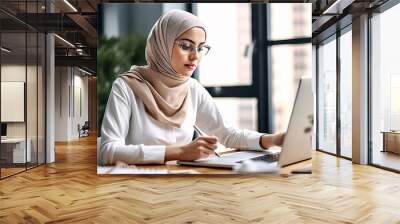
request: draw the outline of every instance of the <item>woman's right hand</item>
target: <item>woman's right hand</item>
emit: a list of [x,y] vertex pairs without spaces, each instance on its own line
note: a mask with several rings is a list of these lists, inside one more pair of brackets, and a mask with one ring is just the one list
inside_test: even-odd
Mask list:
[[167,146],[166,148],[165,161],[174,160],[178,160],[191,161],[206,157],[211,154],[215,154],[214,150],[217,149],[217,145],[218,139],[214,136],[200,136],[187,145],[179,146]]

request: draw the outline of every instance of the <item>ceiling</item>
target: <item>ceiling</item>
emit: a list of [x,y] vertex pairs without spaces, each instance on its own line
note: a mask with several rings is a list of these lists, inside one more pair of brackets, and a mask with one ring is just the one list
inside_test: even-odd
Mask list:
[[[160,1],[98,0],[47,0],[47,7],[44,0],[24,1],[26,0],[1,0],[0,5],[0,19],[2,32],[9,34],[2,36],[2,43],[14,42],[7,47],[15,48],[16,52],[25,50],[19,46],[25,46],[25,40],[19,33],[27,28],[32,31],[49,32],[55,32],[60,38],[55,38],[56,65],[72,65],[79,66],[96,74],[97,21],[97,5],[101,3],[132,2],[158,2]],[[272,2],[312,3],[312,20],[313,24],[312,29],[313,38],[318,36],[325,31],[339,20],[347,16],[353,16],[363,11],[375,8],[388,0],[291,0],[287,1],[279,0],[272,0]],[[30,49],[35,46],[33,43],[28,45],[28,54],[34,50]]]
[[[93,74],[96,74],[96,58],[97,36],[97,5],[102,2],[99,0],[71,0],[67,1],[61,0],[48,0],[46,6],[46,1],[4,0],[0,0],[0,18],[2,34],[2,45],[12,50],[7,56],[7,60],[17,62],[22,59],[27,55],[28,60],[34,56],[37,50],[36,45],[36,32],[53,32],[58,35],[55,38],[55,47],[56,65],[71,65],[78,66],[88,71]],[[25,30],[28,32],[27,40],[25,40]],[[25,51],[25,41],[29,41],[27,47]],[[39,44],[39,52],[44,45]],[[29,33],[33,31],[35,35]]]
[[313,9],[312,14],[312,29],[313,43],[314,43],[325,36],[330,35],[338,29],[340,29],[350,24],[352,20],[352,17],[357,16],[361,14],[366,12],[371,11],[388,1],[389,0],[310,0]]

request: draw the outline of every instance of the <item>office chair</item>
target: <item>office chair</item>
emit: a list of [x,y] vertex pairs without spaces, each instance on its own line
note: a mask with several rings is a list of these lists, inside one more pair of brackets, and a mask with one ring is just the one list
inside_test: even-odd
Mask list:
[[80,127],[79,123],[78,126],[79,138],[82,137],[86,137],[90,134],[88,133],[90,128],[89,121],[85,121],[85,123]]

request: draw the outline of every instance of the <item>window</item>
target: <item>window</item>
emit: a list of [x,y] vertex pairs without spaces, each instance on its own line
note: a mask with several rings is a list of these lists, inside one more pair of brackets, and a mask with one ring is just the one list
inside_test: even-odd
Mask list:
[[318,149],[328,152],[336,154],[336,40],[336,36],[333,36],[319,46],[318,51],[318,60],[317,62],[319,66],[318,73],[318,109],[317,107],[318,115]]
[[372,163],[378,165],[397,170],[400,170],[400,131],[400,102],[399,98],[400,94],[400,65],[398,59],[398,52],[400,52],[400,45],[397,43],[400,38],[400,34],[395,28],[400,20],[400,5],[397,5],[379,14],[375,14],[371,19],[372,31],[372,51],[371,94],[371,119],[372,123],[371,127],[372,147]]
[[[217,90],[222,90],[223,94],[217,96],[213,95],[216,103],[226,120],[235,127],[256,130],[258,129],[258,116],[256,90],[249,91],[254,98],[244,98],[244,92],[243,88],[253,86],[252,61],[252,27],[251,4],[237,4],[233,3],[213,4],[203,4],[195,4],[194,10],[200,19],[204,22],[207,29],[207,42],[211,47],[209,54],[203,58],[197,74],[202,85],[212,88],[218,86]],[[224,16],[221,17],[220,11],[224,11]],[[233,94],[238,97],[226,97]],[[223,27],[223,36],[221,33],[221,27]],[[230,87],[236,88],[233,90],[228,88]]]
[[311,65],[312,67],[311,58],[311,44],[304,44],[300,45],[275,45],[271,47],[272,62],[271,60],[272,68],[272,96],[274,120],[273,126],[275,132],[286,131],[292,110],[293,104],[299,83],[300,77],[311,77]]
[[297,43],[294,38],[298,38],[311,37],[311,4],[298,3],[294,4],[283,4],[269,4],[271,25],[269,31],[269,41],[279,40],[288,41],[293,44],[281,44],[271,43],[271,48],[272,96],[273,124],[273,132],[279,132],[286,131],[292,110],[294,100],[301,77],[311,77],[311,69],[312,65],[311,60],[311,43]]
[[311,37],[311,4],[303,3],[280,3],[278,4],[270,4],[271,14],[271,29],[270,39],[273,40],[291,39],[301,37]]
[[240,128],[242,129],[257,130],[257,125],[256,127],[257,121],[257,99],[253,98],[249,98],[245,99],[241,98],[215,98],[214,100],[219,110],[223,116],[226,122],[234,127]]
[[341,155],[345,157],[352,158],[352,38],[351,25],[350,28],[351,29],[340,36],[340,123],[340,147]]
[[[299,80],[301,76],[311,76],[311,42],[304,39],[311,38],[311,4],[235,4],[196,4],[194,10],[207,27],[208,31],[207,43],[212,47],[210,53],[203,60],[198,72],[200,82],[205,85],[214,97],[233,97],[231,103],[240,105],[235,107],[230,113],[239,115],[241,120],[254,121],[252,125],[239,122],[242,128],[259,126],[257,130],[269,132],[286,131],[287,126]],[[249,117],[248,108],[256,108],[258,103],[258,111]],[[243,97],[254,99],[255,105],[247,100],[238,100]],[[263,48],[260,43],[265,43],[267,40],[267,47]],[[252,40],[257,43],[253,51],[253,45]],[[220,11],[224,11],[224,17],[220,16]],[[224,32],[221,36],[221,27],[223,27]],[[257,27],[268,27],[262,30]],[[253,31],[252,26],[258,28]],[[281,41],[274,42],[275,38]],[[287,86],[284,90],[281,86]],[[282,21],[286,21],[282,26]]]
[[[204,57],[199,68],[199,81],[206,86],[227,86],[252,85],[251,54],[251,4],[224,4],[198,4],[196,9],[198,17],[204,22],[207,29],[207,42],[211,47],[209,54]],[[223,35],[220,33],[223,26]],[[220,16],[222,11],[225,16]]]

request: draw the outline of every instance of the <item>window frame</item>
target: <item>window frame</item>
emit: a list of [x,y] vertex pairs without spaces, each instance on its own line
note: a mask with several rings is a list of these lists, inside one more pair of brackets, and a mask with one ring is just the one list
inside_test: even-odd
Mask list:
[[[282,45],[312,44],[312,37],[298,37],[289,39],[275,40],[271,40],[269,35],[271,27],[270,9],[269,4],[263,3],[264,4],[247,3],[251,5],[251,16],[252,38],[254,45],[254,49],[252,57],[252,85],[221,86],[219,87],[211,86],[207,86],[205,87],[212,97],[224,97],[247,98],[255,98],[257,101],[257,112],[258,116],[257,125],[259,132],[268,133],[273,133],[273,113],[272,90],[272,79],[271,56],[271,46]],[[196,14],[196,3],[188,3],[186,8],[190,12]],[[196,73],[193,78],[199,78]]]

